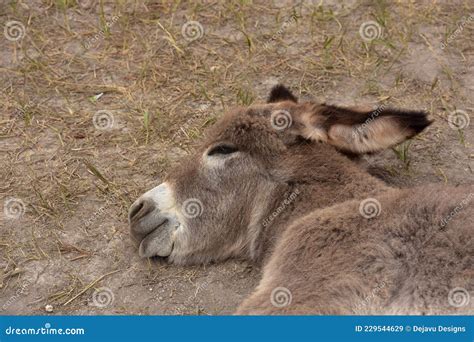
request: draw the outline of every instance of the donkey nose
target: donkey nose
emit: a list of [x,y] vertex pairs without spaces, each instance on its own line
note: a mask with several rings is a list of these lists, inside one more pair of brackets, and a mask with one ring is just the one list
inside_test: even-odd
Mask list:
[[131,223],[133,222],[137,222],[155,209],[155,204],[153,200],[144,198],[146,199],[140,199],[135,202],[130,208],[129,213],[129,219]]

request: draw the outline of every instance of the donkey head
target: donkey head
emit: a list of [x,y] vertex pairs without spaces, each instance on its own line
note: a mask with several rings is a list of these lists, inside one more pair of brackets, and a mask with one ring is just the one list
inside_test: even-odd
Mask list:
[[[256,250],[263,220],[268,216],[274,203],[283,200],[285,190],[292,181],[301,159],[311,158],[319,154],[338,156],[338,151],[359,154],[378,151],[392,146],[414,136],[430,124],[423,112],[403,111],[381,108],[374,111],[336,107],[308,102],[299,104],[293,94],[283,86],[276,86],[272,91],[266,104],[255,105],[245,108],[237,108],[227,113],[208,131],[205,139],[192,156],[188,157],[171,172],[165,182],[142,195],[131,205],[129,219],[132,235],[139,243],[139,254],[143,257],[160,256],[170,262],[179,264],[202,263],[233,257],[255,258]],[[338,161],[329,172],[337,173]]]

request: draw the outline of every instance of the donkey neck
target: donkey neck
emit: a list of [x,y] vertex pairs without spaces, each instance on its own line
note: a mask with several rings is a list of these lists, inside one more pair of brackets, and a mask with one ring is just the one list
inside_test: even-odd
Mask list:
[[331,148],[317,150],[317,154],[303,150],[293,155],[285,161],[290,177],[276,187],[271,195],[273,199],[260,222],[261,229],[258,238],[260,242],[254,245],[259,246],[252,256],[252,259],[265,262],[283,232],[296,220],[315,210],[331,206],[352,199],[364,199],[389,190],[390,187],[361,168],[348,158]]

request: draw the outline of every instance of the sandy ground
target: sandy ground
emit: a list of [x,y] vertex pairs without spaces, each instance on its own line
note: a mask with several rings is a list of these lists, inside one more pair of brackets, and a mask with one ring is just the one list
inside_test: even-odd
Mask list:
[[[0,1],[0,88],[0,200],[3,207],[0,218],[0,314],[230,314],[258,282],[260,270],[240,260],[216,265],[177,267],[140,259],[128,234],[127,211],[131,202],[166,176],[167,167],[189,152],[204,130],[230,106],[263,100],[274,83],[283,82],[302,98],[338,104],[381,104],[429,111],[435,123],[418,138],[393,150],[361,159],[362,164],[391,184],[402,187],[435,182],[454,184],[474,183],[474,123],[466,124],[473,116],[474,62],[474,10],[472,1],[408,2],[368,1],[302,1],[295,5],[288,1],[204,1],[175,3],[170,1]],[[372,32],[360,34],[361,24],[372,21]],[[451,127],[455,116],[458,127]]]

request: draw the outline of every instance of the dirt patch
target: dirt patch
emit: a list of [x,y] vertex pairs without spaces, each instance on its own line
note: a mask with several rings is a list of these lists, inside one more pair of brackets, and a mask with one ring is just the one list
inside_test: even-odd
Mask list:
[[[0,39],[0,162],[0,200],[5,209],[0,220],[0,307],[2,314],[47,314],[46,308],[54,314],[230,314],[258,283],[260,270],[238,260],[216,265],[177,267],[140,259],[128,232],[126,215],[130,202],[165,178],[168,166],[187,153],[208,126],[229,107],[264,99],[272,85],[282,81],[303,98],[342,104],[380,104],[429,111],[435,122],[426,133],[406,144],[377,155],[364,157],[360,162],[389,183],[402,187],[437,182],[456,184],[474,183],[473,124],[452,128],[453,112],[466,121],[472,114],[474,21],[469,15],[474,12],[468,1],[403,3],[352,1],[303,2],[295,6],[289,1],[228,1],[187,4],[170,2],[58,1],[3,2],[0,12],[3,35]],[[182,27],[189,22],[199,22],[189,34]],[[361,36],[363,23],[371,22],[372,30]]]

